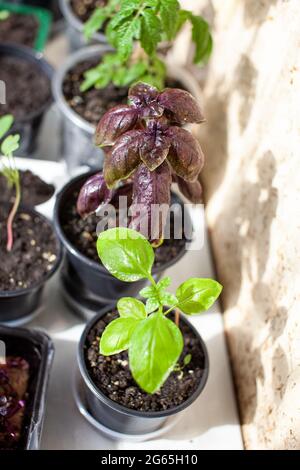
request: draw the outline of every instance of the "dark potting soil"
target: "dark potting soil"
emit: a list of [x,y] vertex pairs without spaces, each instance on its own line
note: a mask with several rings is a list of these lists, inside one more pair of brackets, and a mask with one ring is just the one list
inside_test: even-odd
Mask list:
[[[31,207],[41,204],[45,202],[51,198],[54,193],[55,189],[52,184],[48,184],[36,175],[27,169],[26,171],[20,171],[21,185],[22,201],[21,199],[22,204]],[[13,189],[7,183],[6,178],[2,175],[0,175],[0,202],[6,202],[13,203],[15,194]]]
[[22,119],[39,110],[49,100],[51,95],[50,82],[48,78],[37,66],[25,60],[6,56],[0,56],[0,78],[6,85],[6,104],[0,105],[0,115],[11,114],[17,119]]
[[[63,214],[62,227],[66,236],[73,246],[77,248],[79,252],[98,263],[100,262],[96,247],[97,237],[96,229],[100,219],[96,214],[93,214],[84,219],[79,216],[76,209],[76,203],[78,196],[78,191],[74,191],[73,195],[68,200],[64,208]],[[165,239],[164,243],[155,250],[155,261],[154,266],[158,267],[175,258],[182,250],[186,242],[186,240],[183,235],[180,239],[176,233],[178,239],[171,236],[170,239]],[[170,225],[170,234],[172,235],[173,231],[172,222]]]
[[[85,347],[85,357],[86,363],[90,376],[97,387],[107,396],[114,401],[124,406],[135,410],[144,411],[160,411],[174,408],[187,400],[193,393],[196,389],[202,377],[204,370],[204,356],[201,344],[193,332],[186,324],[181,321],[180,326],[184,339],[184,349],[178,362],[181,367],[183,366],[183,360],[186,355],[191,354],[191,361],[187,366],[183,367],[181,372],[172,372],[168,379],[159,391],[152,395],[148,394],[139,388],[131,374],[128,363],[128,353],[124,352],[108,357],[99,354],[99,340],[107,324],[118,316],[115,311],[106,315],[96,323],[88,335]],[[171,315],[169,319],[173,319]]]
[[107,0],[71,0],[70,4],[72,9],[74,13],[83,23],[87,21],[97,7],[102,7],[106,5],[107,4]]
[[96,126],[103,115],[107,110],[119,104],[127,102],[128,87],[116,87],[112,84],[108,85],[105,89],[106,90],[93,88],[85,92],[80,92],[80,87],[84,79],[84,74],[87,70],[96,66],[100,61],[94,59],[81,62],[68,71],[63,82],[63,94],[69,106],[84,119]]
[[10,291],[32,287],[45,277],[52,269],[56,263],[58,252],[58,245],[51,225],[38,215],[26,211],[20,210],[15,219],[13,225],[14,242],[12,251],[7,253],[6,246],[7,239],[6,228],[6,224],[8,212],[8,206],[0,204],[0,231],[1,235],[0,244],[0,291]]
[[31,15],[23,14],[11,13],[7,19],[0,21],[0,43],[8,42],[15,43],[27,46],[32,48],[34,45],[38,30],[39,24],[35,16]]

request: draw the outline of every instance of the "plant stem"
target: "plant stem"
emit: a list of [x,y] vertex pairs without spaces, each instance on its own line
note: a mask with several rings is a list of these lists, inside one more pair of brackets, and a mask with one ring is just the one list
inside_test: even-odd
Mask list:
[[16,195],[14,203],[9,215],[7,222],[7,250],[9,253],[12,249],[13,245],[13,222],[19,206],[21,198],[21,192],[19,175],[18,172],[15,181]]
[[179,319],[180,321],[179,310],[177,309],[175,309],[175,323],[178,328],[179,326]]

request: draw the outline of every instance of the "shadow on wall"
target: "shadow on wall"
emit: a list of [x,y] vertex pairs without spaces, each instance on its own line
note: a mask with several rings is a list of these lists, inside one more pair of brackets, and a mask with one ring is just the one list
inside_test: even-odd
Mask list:
[[[222,220],[233,220],[233,225],[231,233],[224,242],[227,255],[222,257],[227,259],[223,266],[220,260],[219,269],[223,276],[221,280],[226,287],[225,292],[225,306],[229,308],[235,306],[240,292],[242,277],[246,274],[255,285],[254,293],[256,297],[255,301],[258,301],[259,292],[265,292],[264,287],[260,288],[268,259],[269,259],[271,226],[276,214],[278,199],[277,189],[273,185],[273,181],[276,171],[276,162],[273,153],[268,150],[259,160],[257,164],[257,182],[243,181],[242,172],[236,182],[234,188],[230,187],[230,195],[225,197],[226,202],[222,215]],[[264,299],[260,297],[261,303]],[[265,317],[268,318],[268,312]],[[234,271],[235,275],[231,276]]]
[[247,326],[246,324],[244,328],[232,328],[230,331],[230,348],[235,357],[238,355],[241,359],[238,364],[232,362],[236,388],[239,400],[241,416],[241,421],[243,425],[252,423],[256,412],[257,404],[257,389],[259,382],[262,386],[265,380],[265,376],[263,368],[259,349],[253,347],[253,336]]
[[228,121],[227,114],[228,100],[228,96],[217,92],[222,87],[220,82],[216,87],[216,93],[211,96],[206,100],[204,113],[206,121],[203,136],[201,136],[201,143],[204,153],[207,157],[203,171],[203,180],[210,181],[209,190],[204,191],[206,201],[216,191],[223,180],[226,169],[226,166],[228,158],[228,137],[227,133]]
[[244,0],[244,23],[246,27],[251,27],[255,25],[259,25],[267,19],[270,10],[272,6],[277,4],[279,0]]
[[257,71],[249,57],[247,55],[243,54],[237,67],[234,73],[235,81],[233,88],[235,91],[235,89],[239,92],[241,104],[240,103],[239,118],[239,122],[242,133],[246,128],[251,115],[252,109],[254,103],[257,77]]

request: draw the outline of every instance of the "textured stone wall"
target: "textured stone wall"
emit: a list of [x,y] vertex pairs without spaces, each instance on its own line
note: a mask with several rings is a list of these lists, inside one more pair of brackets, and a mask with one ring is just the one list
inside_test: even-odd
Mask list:
[[225,287],[223,297],[226,329],[239,402],[246,448],[281,449],[300,449],[300,117],[300,0],[215,0],[208,3],[213,18],[215,46],[204,91],[205,114],[207,122],[202,129],[202,142],[207,158],[204,176],[207,215],[219,277]]

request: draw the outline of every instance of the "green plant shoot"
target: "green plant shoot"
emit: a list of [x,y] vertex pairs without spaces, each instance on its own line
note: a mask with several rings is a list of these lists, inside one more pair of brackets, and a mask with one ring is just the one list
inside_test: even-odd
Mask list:
[[105,26],[105,34],[109,42],[114,48],[116,52],[104,56],[103,60],[100,64],[86,72],[84,81],[81,86],[81,91],[85,91],[92,87],[103,88],[112,82],[115,86],[129,86],[139,81],[153,85],[159,89],[164,88],[167,73],[165,64],[159,55],[161,45],[173,41],[186,23],[190,23],[192,28],[192,39],[195,45],[194,64],[205,64],[212,52],[213,42],[208,23],[200,16],[196,16],[190,11],[182,9],[178,0],[109,0],[105,7],[98,7],[84,26],[85,38],[90,39],[94,33]]
[[[114,228],[101,233],[97,242],[97,248],[99,256],[106,269],[117,278],[126,282],[132,282],[142,279],[148,279],[151,284],[140,291],[140,295],[147,300],[145,304],[137,299],[128,297],[120,299],[117,304],[119,317],[108,324],[101,337],[100,344],[100,353],[106,356],[113,355],[128,349],[130,370],[137,384],[146,392],[152,394],[158,391],[167,379],[171,372],[178,369],[178,361],[183,349],[183,338],[179,326],[167,316],[176,309],[188,315],[196,314],[210,308],[219,296],[223,287],[217,282],[211,279],[192,278],[183,283],[178,287],[175,295],[167,291],[172,279],[168,277],[156,282],[151,274],[154,261],[154,251],[150,243],[139,233],[133,230],[125,228]],[[191,358],[188,354],[183,361],[185,367],[190,362]]]
[[0,13],[0,21],[3,21],[7,19],[8,17],[9,19],[10,13],[8,10],[1,10]]
[[6,115],[0,118],[0,140],[4,138],[1,144],[1,155],[2,153],[0,171],[4,176],[10,186],[15,188],[15,199],[7,221],[7,251],[11,251],[13,247],[13,225],[14,219],[21,201],[21,191],[20,176],[14,160],[13,154],[19,147],[20,136],[18,134],[10,135],[5,138],[5,136],[12,126],[14,120],[12,115]]

